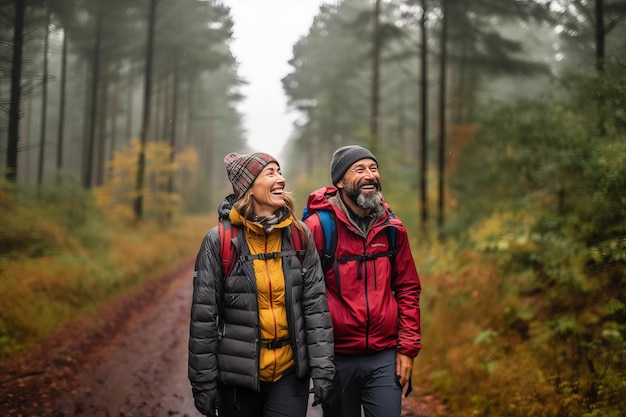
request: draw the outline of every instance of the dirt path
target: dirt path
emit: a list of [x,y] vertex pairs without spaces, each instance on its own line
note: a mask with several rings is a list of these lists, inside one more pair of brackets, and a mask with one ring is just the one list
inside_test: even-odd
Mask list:
[[[194,407],[187,375],[187,346],[189,314],[191,296],[192,258],[181,266],[132,294],[109,304],[94,316],[71,324],[19,359],[0,362],[0,414],[4,417],[60,417],[64,416],[105,417],[121,417],[200,416]],[[420,417],[435,416],[429,405],[413,394],[405,401],[403,415],[407,417]],[[308,417],[322,417],[319,407],[310,407]]]

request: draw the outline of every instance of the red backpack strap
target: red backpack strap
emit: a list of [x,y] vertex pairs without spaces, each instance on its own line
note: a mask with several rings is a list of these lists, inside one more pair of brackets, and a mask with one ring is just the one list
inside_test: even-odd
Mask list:
[[290,226],[291,244],[292,248],[296,253],[301,263],[305,253],[305,246],[304,241],[305,237],[301,231],[294,226],[292,225]]
[[233,256],[233,240],[237,235],[238,228],[233,226],[229,220],[223,220],[218,222],[220,243],[220,256],[222,269],[224,277],[228,277],[232,271],[236,262],[236,256]]

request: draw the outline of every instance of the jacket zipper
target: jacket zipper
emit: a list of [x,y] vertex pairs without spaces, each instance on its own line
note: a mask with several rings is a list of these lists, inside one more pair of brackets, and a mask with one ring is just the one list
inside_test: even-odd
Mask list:
[[[357,261],[358,269],[358,273],[360,276],[362,272],[361,269],[364,269],[364,277],[363,282],[365,287],[364,288],[366,311],[366,318],[365,341],[365,349],[366,353],[369,353],[369,341],[370,319],[369,294],[368,285],[367,260],[361,261]],[[366,255],[367,241],[363,239],[363,252],[364,256]]]
[[[289,336],[289,343],[292,349],[292,358],[293,358],[296,370],[296,375],[301,375],[300,370],[300,364],[298,358],[298,335],[294,328],[293,306],[292,291],[288,290],[293,287],[293,282],[291,278],[291,269],[287,267],[290,265],[288,256],[281,259],[284,278],[285,292],[285,302],[287,325]],[[290,249],[295,249],[293,246],[293,240],[281,239],[281,251],[283,248],[283,244],[289,240]],[[302,285],[304,288],[304,276],[302,279]],[[302,268],[299,272],[302,273]]]
[[[269,305],[273,320],[273,325],[274,329],[273,334],[274,339],[276,340],[278,331],[277,328],[277,321],[274,308],[273,292],[272,279],[269,268],[268,264],[269,260],[265,258],[264,265],[266,276],[268,283],[268,293]],[[273,364],[272,379],[276,376],[277,363],[277,355],[275,349],[270,349],[274,357]],[[268,251],[268,236],[266,232],[265,237],[264,248],[264,252],[267,253]]]

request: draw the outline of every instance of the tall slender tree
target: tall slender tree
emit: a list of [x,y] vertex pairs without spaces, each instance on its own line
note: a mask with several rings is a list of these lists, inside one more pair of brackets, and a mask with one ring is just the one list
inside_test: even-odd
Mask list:
[[596,28],[595,32],[596,38],[596,69],[599,74],[604,73],[605,67],[605,39],[606,33],[604,17],[604,0],[595,0],[595,12]]
[[15,183],[17,178],[18,162],[19,124],[20,117],[21,95],[22,58],[23,48],[24,22],[26,4],[26,0],[15,0],[15,15],[13,35],[13,45],[11,75],[11,86],[8,135],[7,152],[7,165],[6,178],[8,182]]
[[[178,77],[179,77],[178,72],[179,70],[176,63],[172,77],[172,97],[171,114],[170,137],[170,149],[169,162],[173,168],[176,155],[177,135],[178,105],[179,86]],[[168,172],[167,191],[172,196],[174,192],[174,170],[172,169]],[[168,221],[171,221],[173,214],[171,205],[170,204],[166,215]]]
[[132,137],[133,131],[133,114],[134,80],[133,78],[134,74],[134,70],[132,66],[133,65],[129,65],[127,76],[126,93],[126,111],[125,118],[126,140],[128,140]]
[[381,14],[381,0],[375,0],[372,23],[373,26],[372,31],[372,67],[370,101],[370,125],[371,147],[373,152],[376,153],[379,145],[380,103],[380,66],[381,44],[380,22]]
[[143,103],[143,112],[140,139],[140,147],[137,164],[137,172],[135,192],[135,198],[133,207],[136,220],[141,220],[143,216],[143,196],[144,182],[146,167],[146,148],[148,131],[150,122],[152,83],[152,66],[154,51],[154,39],[156,19],[157,0],[150,0],[149,7],[145,68],[145,79]]
[[428,195],[427,191],[428,155],[428,57],[428,51],[427,20],[427,0],[421,0],[422,12],[420,23],[421,38],[420,71],[420,81],[421,86],[420,97],[420,109],[421,113],[420,124],[420,142],[419,151],[420,161],[419,168],[421,213],[421,226],[424,233],[426,231],[428,220]]
[[445,218],[445,190],[446,136],[446,99],[447,93],[446,78],[448,31],[447,0],[441,0],[441,30],[439,76],[439,105],[438,124],[439,128],[438,141],[438,213],[437,222],[439,227],[443,226]]
[[50,26],[50,11],[45,4],[46,8],[45,29],[44,37],[43,60],[42,96],[41,107],[40,137],[39,146],[38,172],[37,179],[38,186],[41,187],[43,183],[43,179],[46,143],[46,131],[47,113],[48,79],[49,71],[48,64],[49,48]]
[[[57,174],[59,174],[63,167],[63,154],[64,150],[65,128],[66,95],[67,71],[68,45],[68,40],[69,28],[64,24],[61,58],[60,81],[59,86],[60,90],[59,97],[59,110],[57,130],[57,157],[56,162]],[[60,175],[57,175],[57,182],[60,182]]]
[[[589,71],[594,70],[598,76],[602,77],[606,76],[607,50],[614,52],[608,56],[617,56],[623,52],[624,26],[626,19],[626,0],[559,0],[559,11],[556,17],[563,26],[561,47],[570,62],[570,66],[587,67]],[[598,132],[601,137],[605,135],[606,126],[607,96],[601,93],[595,96]],[[593,69],[588,65],[593,61]],[[593,60],[590,58],[593,53]]]
[[89,126],[86,139],[86,149],[84,165],[84,188],[90,188],[93,184],[92,178],[94,171],[96,140],[96,127],[98,112],[98,94],[100,82],[100,72],[101,50],[102,39],[103,17],[101,8],[96,17],[95,38],[93,50],[93,54],[91,78],[91,100],[90,107]]

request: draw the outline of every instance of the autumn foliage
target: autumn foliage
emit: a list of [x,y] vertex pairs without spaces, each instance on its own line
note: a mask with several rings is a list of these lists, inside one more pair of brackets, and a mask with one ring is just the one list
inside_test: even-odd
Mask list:
[[[150,217],[164,220],[173,213],[179,213],[183,206],[183,201],[191,194],[191,184],[195,183],[198,163],[198,156],[195,148],[187,148],[181,152],[177,152],[174,160],[170,160],[171,148],[166,142],[149,142],[146,146],[146,183],[143,189],[143,194],[146,214]],[[140,147],[139,139],[134,138],[120,150],[115,152],[113,159],[108,162],[109,178],[105,185],[95,190],[98,205],[111,220],[130,222],[134,219],[133,208],[133,202],[136,196],[135,183],[137,164],[137,157]],[[176,185],[170,187],[170,183]]]
[[[621,109],[606,107],[602,119],[605,128],[598,130],[598,117],[593,108],[601,91],[592,89],[594,78],[586,78],[584,83],[572,84],[577,100],[520,101],[486,113],[472,138],[463,148],[449,188],[458,203],[447,226],[445,238],[423,240],[415,247],[424,287],[422,302],[424,348],[416,362],[415,379],[428,381],[447,407],[445,415],[578,417],[621,416],[626,406],[626,133]],[[624,81],[615,80],[618,88]]]

